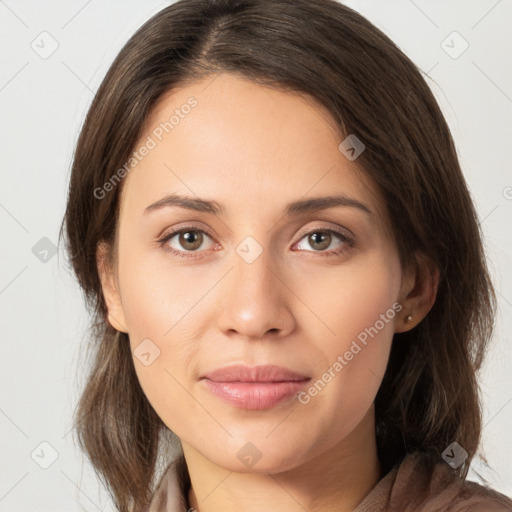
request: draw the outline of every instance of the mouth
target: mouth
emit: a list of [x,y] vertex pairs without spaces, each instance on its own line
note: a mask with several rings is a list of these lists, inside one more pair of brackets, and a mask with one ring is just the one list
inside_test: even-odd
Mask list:
[[254,410],[270,409],[292,397],[304,388],[310,377],[288,369],[272,365],[260,366],[250,368],[242,365],[237,365],[218,369],[208,373],[201,378],[207,390],[211,392],[225,402],[240,408]]

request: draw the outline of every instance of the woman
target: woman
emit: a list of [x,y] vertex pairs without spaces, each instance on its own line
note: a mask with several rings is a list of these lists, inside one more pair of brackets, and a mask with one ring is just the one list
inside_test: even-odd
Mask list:
[[331,0],[182,0],[159,12],[129,40],[112,65],[91,106],[77,144],[63,226],[71,262],[95,317],[92,331],[95,348],[91,371],[75,416],[79,441],[121,511],[316,510],[357,511],[512,510],[512,501],[504,495],[464,479],[478,447],[482,428],[476,377],[492,332],[495,298],[484,257],[478,223],[448,127],[433,96],[417,68],[383,33],[354,11]]

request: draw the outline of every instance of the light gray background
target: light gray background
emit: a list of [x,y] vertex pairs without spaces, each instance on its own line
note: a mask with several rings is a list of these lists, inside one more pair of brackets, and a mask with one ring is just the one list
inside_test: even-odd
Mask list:
[[[58,231],[64,211],[70,163],[77,135],[93,95],[118,50],[140,25],[170,1],[33,1],[0,0],[0,126],[1,168],[0,202],[1,248],[0,283],[1,380],[0,393],[0,512],[39,511],[114,510],[86,460],[72,442],[71,415],[83,376],[78,351],[88,320],[79,290],[60,253],[43,262],[34,254],[32,247],[57,242]],[[426,74],[447,118],[458,148],[461,163],[473,194],[485,234],[488,257],[499,294],[498,322],[494,344],[481,378],[485,413],[483,446],[493,471],[489,472],[474,462],[469,478],[479,481],[476,471],[483,473],[498,490],[512,496],[512,436],[512,339],[512,247],[510,237],[512,198],[511,147],[512,143],[512,2],[508,0],[442,0],[347,1],[389,35]],[[459,56],[466,40],[470,47]],[[52,464],[53,449],[59,454]],[[48,57],[53,44],[59,47]],[[52,463],[46,470],[39,466]]]

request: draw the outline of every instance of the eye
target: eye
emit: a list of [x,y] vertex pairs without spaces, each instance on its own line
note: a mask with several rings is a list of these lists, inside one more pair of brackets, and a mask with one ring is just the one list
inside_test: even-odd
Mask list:
[[[299,251],[319,252],[326,255],[335,255],[340,254],[350,249],[355,245],[353,239],[343,232],[332,229],[321,228],[309,232],[295,245]],[[309,251],[306,247],[306,244],[313,248],[313,251]],[[332,250],[326,251],[330,246]],[[334,242],[335,246],[331,247]],[[338,245],[336,245],[336,241],[338,241]]]
[[[166,251],[171,253],[181,258],[197,258],[202,250],[206,250],[211,249],[216,250],[220,249],[220,245],[213,241],[212,237],[203,230],[193,226],[189,226],[167,234],[157,242]],[[352,238],[343,232],[332,229],[323,228],[319,228],[308,232],[303,236],[299,242],[295,244],[296,250],[308,252],[317,252],[321,256],[331,256],[341,254],[351,249],[355,244]],[[313,250],[306,249],[305,244],[309,245]],[[332,250],[325,250],[329,248],[330,246]],[[335,244],[334,248],[331,246]]]
[[204,231],[194,227],[190,226],[168,234],[158,241],[163,249],[183,258],[192,258],[197,257],[193,254],[186,254],[189,253],[194,253],[199,251],[208,249],[208,239],[211,239],[210,248],[217,248],[218,244],[214,243],[210,236]]

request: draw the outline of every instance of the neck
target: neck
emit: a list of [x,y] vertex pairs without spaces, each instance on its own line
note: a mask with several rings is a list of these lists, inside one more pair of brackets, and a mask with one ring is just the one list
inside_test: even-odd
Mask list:
[[381,478],[381,469],[377,454],[374,424],[374,412],[372,407],[361,423],[345,438],[332,448],[290,470],[263,473],[240,473],[229,471],[214,464],[185,443],[182,444],[191,482],[188,498],[190,506],[198,512],[237,512],[241,510],[252,512],[263,510],[270,512],[303,512],[307,510],[311,512],[349,511],[354,510]]

